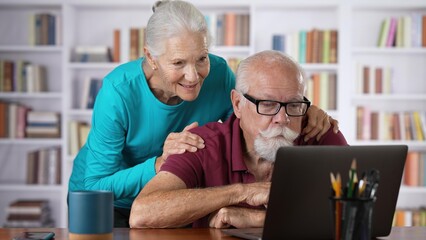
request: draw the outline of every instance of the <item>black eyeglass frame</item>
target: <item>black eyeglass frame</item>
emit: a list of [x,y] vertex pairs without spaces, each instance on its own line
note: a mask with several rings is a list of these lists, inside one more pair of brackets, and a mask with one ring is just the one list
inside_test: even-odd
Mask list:
[[[258,114],[268,116],[273,116],[277,114],[281,109],[284,106],[285,111],[287,115],[287,116],[294,117],[300,117],[305,115],[311,104],[311,103],[304,95],[303,100],[303,101],[282,102],[271,100],[260,100],[256,99],[248,94],[243,94],[243,96],[251,102],[256,105],[256,110]],[[271,102],[279,103],[280,107],[274,114],[270,114],[260,113],[259,110],[259,104],[262,102],[266,102],[264,101]],[[303,114],[299,115],[289,114],[287,109],[287,105],[289,104],[293,104],[296,103],[302,103],[307,104],[306,110]]]

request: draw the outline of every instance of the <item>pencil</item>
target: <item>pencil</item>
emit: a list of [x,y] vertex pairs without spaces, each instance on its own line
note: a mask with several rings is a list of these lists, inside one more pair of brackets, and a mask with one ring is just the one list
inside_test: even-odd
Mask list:
[[352,161],[350,171],[350,181],[349,183],[347,196],[348,198],[352,198],[354,189],[354,183],[356,172],[356,161],[355,157]]

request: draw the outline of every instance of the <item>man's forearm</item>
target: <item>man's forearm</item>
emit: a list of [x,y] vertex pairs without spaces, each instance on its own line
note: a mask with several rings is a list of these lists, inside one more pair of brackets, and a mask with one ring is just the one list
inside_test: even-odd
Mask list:
[[146,195],[142,194],[135,200],[132,207],[130,219],[130,226],[136,228],[157,228],[178,227],[187,225],[201,218],[214,211],[226,206],[237,204],[242,201],[241,196],[243,186],[240,184],[235,184],[227,186],[201,189],[185,189],[158,191],[153,192]]

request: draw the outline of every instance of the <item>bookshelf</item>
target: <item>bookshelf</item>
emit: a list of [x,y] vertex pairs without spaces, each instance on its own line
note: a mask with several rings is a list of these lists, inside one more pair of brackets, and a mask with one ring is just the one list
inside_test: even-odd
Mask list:
[[[0,0],[0,32],[5,33],[0,36],[0,60],[26,60],[47,66],[49,91],[40,93],[0,92],[0,100],[13,101],[28,105],[37,110],[56,111],[61,114],[61,137],[57,139],[0,139],[0,210],[6,208],[10,202],[18,198],[46,198],[50,200],[56,227],[67,227],[67,206],[66,202],[69,177],[71,173],[74,155],[70,153],[69,141],[70,137],[69,122],[76,121],[90,123],[92,110],[79,108],[85,82],[88,77],[101,78],[120,63],[81,63],[72,61],[73,52],[76,46],[113,46],[113,31],[118,28],[123,36],[120,45],[121,51],[120,62],[126,62],[129,58],[128,30],[132,27],[144,27],[151,13],[151,7],[154,1],[142,0],[115,1],[111,0],[94,0],[90,1],[78,0]],[[339,120],[340,127],[351,145],[366,144],[408,144],[410,150],[426,152],[426,141],[384,140],[359,140],[356,136],[356,107],[367,106],[380,110],[398,111],[409,110],[426,112],[426,68],[417,66],[426,66],[426,48],[380,48],[376,46],[382,20],[387,17],[407,15],[415,11],[426,16],[426,4],[415,0],[402,1],[345,1],[331,0],[321,1],[305,0],[301,1],[255,0],[240,1],[212,0],[192,1],[206,16],[233,13],[250,15],[249,46],[211,46],[211,52],[226,58],[244,58],[253,53],[272,48],[272,35],[277,34],[286,34],[302,30],[321,29],[336,29],[338,33],[338,62],[333,64],[313,63],[302,63],[307,75],[318,72],[336,73],[337,79],[337,104],[336,109],[326,111]],[[61,185],[25,185],[25,168],[27,153],[41,147],[62,146],[62,174]],[[389,94],[360,94],[356,92],[358,63],[374,65],[389,65],[394,71],[396,80],[392,82],[395,91]],[[62,17],[60,32],[63,41],[60,45],[44,46],[33,46],[29,44],[29,15],[44,12],[55,14]],[[403,185],[397,207],[417,207],[426,204],[426,187],[407,187]],[[4,211],[0,211],[0,226],[4,223],[6,217]]]

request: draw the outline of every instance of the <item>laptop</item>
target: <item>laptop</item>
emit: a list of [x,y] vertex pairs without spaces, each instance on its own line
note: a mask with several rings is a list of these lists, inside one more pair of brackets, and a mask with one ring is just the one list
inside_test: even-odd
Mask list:
[[357,174],[359,179],[363,171],[367,171],[371,169],[376,169],[380,171],[380,177],[379,186],[376,193],[376,200],[373,212],[372,237],[386,236],[390,234],[408,148],[406,145],[371,145],[367,146],[313,146],[283,147],[278,150],[275,163],[265,221],[264,228],[248,229],[222,229],[227,234],[247,239],[333,239],[333,222],[329,197],[331,196],[330,172],[342,174],[342,185],[347,184],[349,177],[349,170],[354,157],[357,162]]

